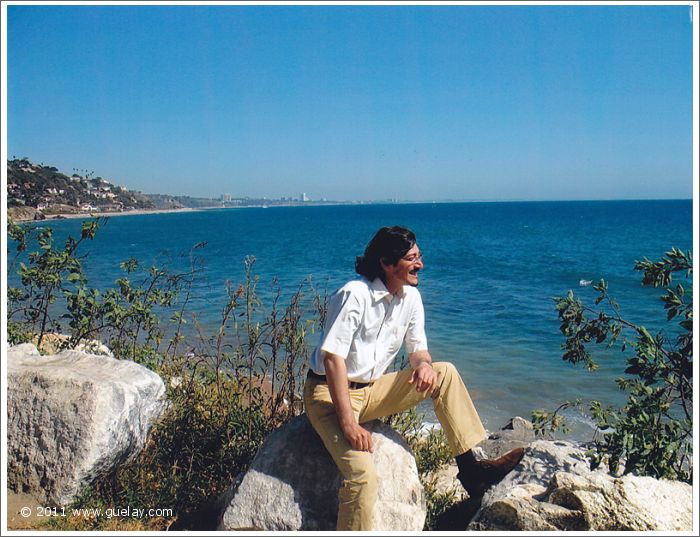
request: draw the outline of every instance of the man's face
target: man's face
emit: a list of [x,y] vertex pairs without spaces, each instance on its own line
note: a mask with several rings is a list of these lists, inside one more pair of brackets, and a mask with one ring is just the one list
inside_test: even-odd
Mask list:
[[382,265],[385,271],[388,288],[399,285],[405,285],[418,286],[418,272],[423,268],[422,255],[417,243],[394,265]]

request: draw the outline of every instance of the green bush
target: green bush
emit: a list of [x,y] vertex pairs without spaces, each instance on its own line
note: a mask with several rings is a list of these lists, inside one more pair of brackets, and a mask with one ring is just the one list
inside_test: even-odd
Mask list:
[[[248,465],[264,439],[275,425],[265,410],[265,399],[260,395],[255,396],[249,405],[240,386],[233,379],[218,383],[213,375],[202,375],[168,390],[171,408],[150,433],[147,446],[134,461],[121,467],[113,477],[97,483],[95,490],[97,498],[112,505],[126,505],[148,509],[163,506],[173,509],[178,526],[187,529],[213,529],[209,508]],[[181,377],[170,377],[170,382]]]
[[[675,338],[662,331],[653,335],[644,327],[622,317],[619,305],[608,293],[607,284],[603,279],[593,287],[599,294],[595,301],[598,310],[585,306],[570,290],[566,297],[554,298],[565,340],[563,359],[573,364],[583,363],[588,370],[594,371],[599,367],[586,348],[592,343],[606,343],[609,348],[615,346],[623,335],[621,350],[633,349],[633,354],[627,356],[626,378],[617,379],[618,387],[628,393],[627,403],[621,408],[605,407],[598,401],[590,401],[589,410],[598,427],[589,455],[593,469],[605,461],[611,474],[630,473],[692,482],[693,324],[692,295],[679,283],[672,287],[674,274],[690,282],[692,274],[692,255],[673,248],[661,260],[654,262],[647,259],[635,262],[635,270],[643,272],[642,285],[664,288],[665,293],[660,297],[667,322],[679,321],[670,331]],[[554,413],[540,410],[533,413],[533,421],[538,432],[552,431],[564,425],[560,412],[566,408],[583,406],[580,401],[564,402]]]
[[[18,288],[8,287],[8,325],[11,329],[8,335],[10,343],[22,342],[23,334],[30,332],[38,337],[37,347],[41,347],[44,336],[48,333],[61,331],[60,320],[55,317],[53,304],[79,282],[85,280],[81,260],[77,253],[79,247],[84,240],[93,240],[102,220],[98,218],[92,221],[87,221],[82,224],[81,235],[77,240],[70,235],[61,249],[54,244],[53,230],[49,228],[30,228],[19,226],[10,220],[8,224],[8,235],[16,244],[16,254],[7,271],[13,270],[21,254],[26,251],[31,240],[35,235],[39,250],[27,254],[27,263],[19,262],[18,274],[21,280],[22,287]],[[17,326],[21,324],[23,328]]]

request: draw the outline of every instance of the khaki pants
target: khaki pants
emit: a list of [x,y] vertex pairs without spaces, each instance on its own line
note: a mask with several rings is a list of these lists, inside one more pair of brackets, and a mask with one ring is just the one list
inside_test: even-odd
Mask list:
[[[377,497],[378,483],[371,453],[354,450],[341,431],[327,384],[322,380],[307,378],[304,389],[304,399],[306,412],[311,423],[331,455],[344,478],[343,484],[339,492],[339,510],[336,530],[371,530],[374,505]],[[438,376],[437,389],[432,399],[435,412],[447,437],[452,454],[456,456],[467,451],[485,438],[486,434],[466,388],[459,374],[451,363],[437,362],[432,365]],[[358,422],[362,423],[403,411],[415,406],[431,395],[427,392],[418,393],[413,384],[408,383],[412,374],[411,368],[401,371],[385,375],[365,388],[350,390],[351,404]]]

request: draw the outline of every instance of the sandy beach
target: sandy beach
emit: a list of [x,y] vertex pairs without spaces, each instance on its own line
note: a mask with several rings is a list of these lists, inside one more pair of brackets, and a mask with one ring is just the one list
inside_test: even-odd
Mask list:
[[177,209],[137,209],[126,211],[120,211],[106,212],[94,211],[87,213],[67,213],[61,213],[54,215],[47,215],[47,219],[66,218],[71,218],[100,217],[104,216],[111,217],[136,215],[157,214],[187,212],[195,212],[209,209],[211,208],[179,208]]
[[43,221],[59,219],[86,219],[100,217],[114,217],[136,215],[158,214],[188,212],[195,212],[217,208],[215,207],[207,207],[205,208],[189,208],[167,209],[137,209],[125,211],[109,211],[105,212],[99,211],[94,211],[78,213],[65,213],[45,214],[46,218],[43,220],[35,220],[32,218],[14,218],[14,222],[22,222]]

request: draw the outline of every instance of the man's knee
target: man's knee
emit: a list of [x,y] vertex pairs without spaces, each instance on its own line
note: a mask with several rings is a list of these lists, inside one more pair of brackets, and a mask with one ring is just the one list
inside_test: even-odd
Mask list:
[[363,487],[375,488],[378,481],[376,469],[373,464],[363,464],[362,466],[355,468],[345,477],[345,481]]
[[449,378],[455,376],[459,376],[458,372],[454,365],[450,362],[433,362],[433,368],[437,373],[439,378]]

